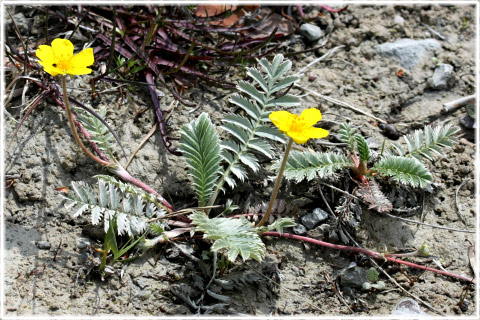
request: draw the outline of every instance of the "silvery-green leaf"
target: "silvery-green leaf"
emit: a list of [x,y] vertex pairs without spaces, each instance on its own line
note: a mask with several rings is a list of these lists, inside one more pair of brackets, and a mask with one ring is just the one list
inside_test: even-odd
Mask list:
[[222,249],[227,249],[227,256],[230,261],[235,261],[239,254],[244,261],[250,258],[261,261],[265,254],[265,246],[257,233],[256,229],[252,227],[249,221],[245,219],[221,218],[208,218],[205,214],[196,212],[191,215],[192,223],[196,226],[196,230],[204,233],[204,238],[214,240],[210,250],[215,251]]
[[122,213],[118,213],[117,216],[117,229],[118,235],[121,235],[127,233],[130,237],[132,234],[130,230],[130,222],[128,219],[126,214]]
[[247,68],[247,74],[251,77],[260,85],[262,89],[266,92],[268,91],[268,86],[265,80],[258,69],[254,68]]
[[97,225],[100,221],[102,217],[104,209],[105,208],[102,208],[97,206],[93,208],[91,212],[91,219],[92,225]]
[[76,212],[73,214],[73,218],[75,218],[79,216],[87,209],[88,209],[89,205],[88,204],[84,204],[79,208],[78,208]]

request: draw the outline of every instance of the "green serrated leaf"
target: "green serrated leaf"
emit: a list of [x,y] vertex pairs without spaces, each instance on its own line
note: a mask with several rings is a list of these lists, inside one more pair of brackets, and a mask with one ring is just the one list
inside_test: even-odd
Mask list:
[[[230,151],[236,154],[239,152],[239,145],[235,141],[229,140],[225,140],[221,141],[221,146],[222,148]],[[228,162],[230,162],[229,160]]]
[[341,141],[348,144],[350,151],[354,152],[355,140],[354,136],[356,130],[348,124],[346,123],[342,123],[338,132],[338,135]]
[[261,74],[258,69],[254,68],[247,68],[247,74],[251,77],[260,85],[262,89],[266,92],[268,91],[268,85],[267,83]]
[[265,232],[274,230],[280,233],[281,234],[285,228],[290,227],[294,227],[296,224],[293,219],[289,218],[279,218],[272,223],[267,226],[263,226],[259,228],[258,229],[258,233],[261,234]]
[[357,149],[360,157],[361,162],[367,163],[370,159],[370,150],[368,145],[366,141],[361,135],[357,134],[354,137],[355,140],[357,145]]
[[152,234],[157,236],[163,234],[165,230],[164,231],[164,226],[158,223],[152,223],[150,226],[150,231]]
[[270,91],[270,95],[271,94],[286,88],[293,84],[294,83],[299,80],[299,77],[295,76],[290,76],[288,77],[287,77],[278,81],[273,87]]
[[[285,179],[292,180],[299,182],[305,179],[308,181],[318,176],[321,179],[333,176],[337,170],[344,168],[348,168],[354,165],[352,161],[347,157],[337,153],[329,152],[325,153],[305,151],[305,152],[292,151],[289,155],[284,172]],[[279,168],[279,162],[274,165],[275,170]]]
[[258,120],[260,116],[261,112],[259,108],[259,107],[249,100],[239,95],[235,94],[236,95],[232,95],[229,101],[237,105],[243,109],[247,114],[255,120]]
[[418,160],[414,158],[395,156],[388,156],[374,165],[372,169],[383,175],[390,176],[395,180],[403,184],[410,185],[414,187],[418,187],[425,188],[427,184],[432,182],[432,178],[431,174],[423,164]]
[[245,165],[249,167],[252,171],[257,172],[259,168],[259,165],[257,161],[256,157],[249,153],[241,153],[239,156],[240,161]]
[[192,177],[199,204],[199,206],[205,206],[212,193],[219,176],[221,170],[220,163],[221,159],[220,152],[220,143],[218,135],[214,127],[206,113],[202,113],[198,119],[192,121],[183,127],[181,131],[180,145],[179,149],[184,155],[189,171],[189,175]]
[[[75,107],[75,111],[79,114],[79,120],[83,125],[86,130],[90,135],[90,140],[96,143],[99,149],[113,157],[114,138],[113,134],[109,131],[107,127],[97,118],[88,112],[82,109],[76,108]],[[102,107],[96,112],[100,117],[105,118],[106,114],[106,108]]]
[[230,168],[231,172],[240,180],[243,182],[247,176],[247,173],[245,169],[241,164],[237,163],[236,163],[230,166]]
[[299,99],[292,95],[285,95],[281,97],[275,98],[273,93],[293,83],[298,79],[294,77],[279,79],[287,72],[291,65],[289,61],[284,59],[282,55],[277,55],[270,64],[265,58],[258,61],[267,74],[265,75],[255,68],[248,68],[248,75],[254,79],[261,89],[257,89],[252,83],[240,81],[237,87],[240,93],[231,97],[230,101],[240,107],[247,114],[243,115],[228,114],[223,121],[223,129],[231,135],[236,144],[230,143],[222,143],[222,150],[221,157],[226,161],[227,165],[211,198],[209,205],[213,204],[218,194],[222,190],[224,181],[233,187],[236,182],[228,176],[231,174],[242,181],[248,176],[244,166],[248,167],[254,171],[259,169],[257,156],[261,154],[269,158],[274,156],[272,146],[268,140],[285,143],[285,136],[275,128],[271,126],[268,115],[274,107],[299,105]]
[[239,140],[242,145],[244,145],[248,143],[249,137],[248,133],[241,127],[233,123],[228,123],[228,122],[224,124],[223,123],[222,128],[229,133]]
[[268,102],[267,107],[289,107],[296,106],[300,105],[300,100],[298,97],[291,95],[287,94],[277,98],[272,99]]
[[235,261],[239,254],[244,261],[250,258],[261,261],[265,254],[265,246],[257,233],[257,230],[251,226],[250,222],[244,218],[237,219],[229,218],[209,218],[205,214],[196,212],[189,216],[196,228],[196,230],[204,233],[204,239],[214,240],[210,250],[215,251],[223,249],[227,250],[227,256],[230,261]]
[[249,148],[257,152],[262,154],[268,158],[270,159],[273,158],[274,154],[273,150],[270,144],[260,139],[254,138],[249,141],[248,148]]
[[110,220],[116,218],[116,224],[115,228],[118,234],[127,234],[131,236],[138,234],[144,231],[147,225],[147,215],[149,219],[154,216],[159,217],[166,213],[160,207],[156,207],[153,202],[149,202],[149,210],[145,210],[142,201],[142,197],[153,200],[150,194],[137,195],[137,191],[127,187],[118,187],[112,182],[105,183],[105,181],[117,181],[113,178],[109,179],[102,175],[102,178],[98,177],[97,190],[94,190],[92,187],[81,182],[72,182],[72,191],[65,197],[77,208],[73,215],[75,218],[88,210],[91,214],[91,221],[93,225],[99,225],[103,220],[105,233],[108,231]]
[[259,60],[257,60],[262,67],[268,75],[270,79],[274,77],[274,74],[272,72],[271,64],[269,63],[267,59],[263,58]]
[[423,130],[415,130],[413,134],[403,136],[405,142],[407,147],[406,150],[399,144],[397,143],[392,146],[394,152],[398,155],[403,156],[414,157],[420,160],[426,158],[432,161],[436,153],[438,156],[445,156],[443,149],[452,146],[457,140],[455,136],[460,129],[457,127],[452,127],[448,126],[438,126],[434,128],[430,126],[425,126]]
[[284,58],[285,57],[281,54],[277,54],[274,58],[271,64],[272,76],[274,79],[276,75],[277,77],[278,70]]
[[259,126],[255,132],[255,135],[265,138],[283,143],[285,143],[286,142],[284,134],[279,131],[278,129],[271,127],[263,126]]
[[253,85],[249,83],[244,81],[240,81],[237,86],[238,89],[246,94],[251,98],[255,100],[261,105],[263,105],[265,101],[265,95],[257,90]]
[[222,121],[234,124],[242,128],[247,131],[252,131],[253,127],[252,122],[248,119],[242,116],[234,114],[227,114]]
[[276,81],[277,80],[287,72],[291,67],[292,63],[290,60],[287,60],[285,61],[279,65],[280,66],[276,69],[274,78],[272,78]]

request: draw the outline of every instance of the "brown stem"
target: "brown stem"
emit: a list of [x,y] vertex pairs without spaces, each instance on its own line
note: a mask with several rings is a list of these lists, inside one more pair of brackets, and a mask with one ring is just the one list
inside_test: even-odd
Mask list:
[[263,217],[256,227],[261,227],[267,220],[273,207],[274,202],[276,199],[279,189],[283,176],[283,174],[286,164],[288,157],[288,155],[291,149],[293,143],[293,139],[291,137],[288,142],[282,162],[277,177],[267,210],[266,211]]
[[436,273],[455,278],[468,282],[475,283],[477,282],[473,279],[463,275],[460,275],[437,269],[424,266],[398,259],[393,258],[386,254],[380,254],[380,253],[361,248],[334,244],[310,238],[286,233],[272,232],[266,232],[261,235],[264,236],[271,236],[288,238],[303,241],[322,246],[334,249],[355,252],[364,254],[377,259],[382,259],[397,263],[402,264],[419,269],[431,271]]
[[75,140],[83,151],[92,159],[99,163],[103,165],[108,166],[110,165],[110,162],[100,159],[97,157],[85,147],[79,136],[75,126],[70,106],[68,99],[68,97],[66,85],[66,77],[64,74],[62,77],[62,83],[64,103],[67,113],[67,115],[72,132]]

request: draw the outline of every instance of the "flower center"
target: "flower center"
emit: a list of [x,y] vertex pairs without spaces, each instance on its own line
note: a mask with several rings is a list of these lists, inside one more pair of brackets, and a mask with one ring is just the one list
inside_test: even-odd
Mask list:
[[65,73],[65,72],[68,68],[69,63],[67,62],[69,61],[57,60],[52,65],[52,66],[57,68],[61,70]]
[[306,124],[299,116],[295,115],[295,117],[291,125],[290,130],[291,131],[297,132],[301,132],[306,126]]

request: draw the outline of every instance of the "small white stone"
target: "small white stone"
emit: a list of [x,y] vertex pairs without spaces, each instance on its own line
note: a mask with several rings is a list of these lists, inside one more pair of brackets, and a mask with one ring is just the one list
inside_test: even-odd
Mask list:
[[405,22],[404,18],[399,15],[396,15],[394,18],[394,22],[395,24],[400,26],[404,26],[404,20]]
[[317,40],[324,36],[324,32],[321,29],[321,28],[315,25],[306,23],[300,27],[300,34],[305,37],[308,41],[312,42]]

